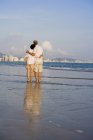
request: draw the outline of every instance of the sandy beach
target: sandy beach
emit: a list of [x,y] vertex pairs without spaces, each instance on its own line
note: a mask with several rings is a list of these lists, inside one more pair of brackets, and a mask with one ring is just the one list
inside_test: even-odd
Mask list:
[[34,79],[32,84],[26,82],[26,75],[24,66],[15,66],[1,65],[0,68],[0,140],[93,140],[93,73],[91,72],[68,71],[62,70],[44,69],[43,76],[41,84],[35,84]]

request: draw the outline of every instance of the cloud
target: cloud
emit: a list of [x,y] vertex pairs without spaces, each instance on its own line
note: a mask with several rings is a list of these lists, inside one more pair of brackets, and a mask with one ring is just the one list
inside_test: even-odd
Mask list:
[[67,57],[71,55],[67,52],[68,51],[61,49],[63,48],[58,48],[58,46],[56,46],[56,48],[52,46],[52,44],[48,41],[44,41],[42,44],[42,46],[44,50],[44,54],[46,58],[50,58],[61,57]]
[[24,39],[24,38],[20,33],[16,32],[17,33],[12,33],[8,36],[2,40],[0,40],[0,52],[10,55],[9,54],[16,56],[21,56],[25,54],[27,47],[29,47],[27,43]]
[[53,49],[52,44],[48,41],[44,41],[42,44],[44,50],[45,50],[49,52],[53,51]]
[[10,48],[10,52],[13,56],[14,55],[20,56],[21,54],[25,54],[26,50],[25,51],[25,46],[18,48],[20,47],[13,46]]
[[69,55],[68,52],[59,48],[58,47],[57,52],[63,56],[68,56]]
[[[13,32],[15,33],[10,33],[9,36],[8,35],[5,39],[0,41],[0,52],[10,55],[9,54],[16,56],[24,56],[26,51],[27,49],[28,51],[31,42],[24,40],[24,39],[23,35],[19,32]],[[57,47],[59,46],[53,46],[50,41],[44,41],[43,43],[42,41],[42,45],[44,52],[44,57],[47,58],[63,57],[65,57],[69,56],[68,52],[67,51],[62,49],[62,48]]]
[[67,57],[71,55],[67,52],[68,51],[61,49],[63,48],[58,48],[58,46],[54,47],[56,46],[53,47],[51,43],[48,41],[44,41],[42,44],[44,51],[45,57],[51,58],[54,57],[52,58],[59,57]]

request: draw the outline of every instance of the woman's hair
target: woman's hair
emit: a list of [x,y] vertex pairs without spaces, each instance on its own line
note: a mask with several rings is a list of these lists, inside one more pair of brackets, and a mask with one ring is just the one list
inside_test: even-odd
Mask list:
[[30,48],[33,49],[35,48],[35,44],[31,44]]

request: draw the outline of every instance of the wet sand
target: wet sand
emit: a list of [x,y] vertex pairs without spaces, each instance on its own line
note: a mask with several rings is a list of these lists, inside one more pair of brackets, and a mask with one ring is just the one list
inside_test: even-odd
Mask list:
[[43,78],[41,84],[35,84],[35,82],[31,83],[26,83],[25,68],[22,66],[7,66],[1,65],[0,68],[0,140],[93,140],[93,73],[91,72],[66,71],[58,70],[44,69],[43,74]]

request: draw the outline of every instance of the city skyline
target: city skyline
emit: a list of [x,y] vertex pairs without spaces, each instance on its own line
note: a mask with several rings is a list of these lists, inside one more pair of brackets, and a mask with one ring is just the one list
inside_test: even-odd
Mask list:
[[40,45],[43,47],[45,55],[48,58],[63,57],[67,57],[80,59],[85,60],[93,60],[93,54],[92,56],[93,48],[93,38],[92,40],[93,32],[93,1],[91,0],[77,0],[79,1],[73,0],[50,0],[52,1],[47,0],[43,1],[44,0],[0,0],[0,52],[7,54],[10,54],[18,56],[23,56],[25,55],[25,51],[27,50],[34,39],[38,40]]
[[[44,60],[43,58],[44,62],[57,62],[70,63],[91,63],[92,65],[93,61],[87,60],[85,60],[87,61],[78,59],[68,58],[53,58],[55,59],[44,58]],[[0,62],[25,62],[25,61],[24,57],[19,57],[11,55],[4,54],[0,53]]]

